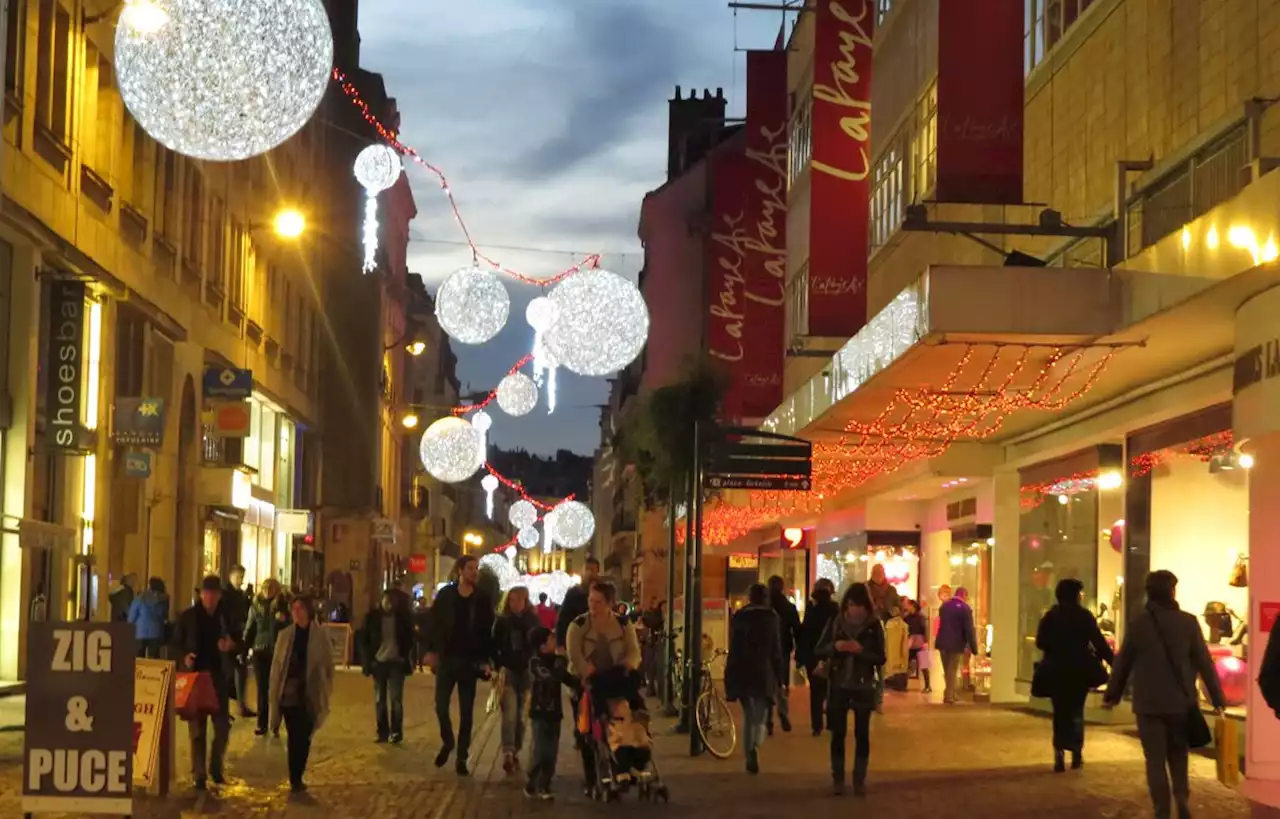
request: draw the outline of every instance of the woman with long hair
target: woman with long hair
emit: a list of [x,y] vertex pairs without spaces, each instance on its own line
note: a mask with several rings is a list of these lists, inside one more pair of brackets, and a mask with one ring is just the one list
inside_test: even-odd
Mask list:
[[851,711],[854,717],[855,752],[853,782],[855,796],[865,796],[870,750],[870,718],[878,703],[878,674],[886,659],[883,627],[876,614],[870,594],[864,584],[854,584],[847,589],[841,602],[839,614],[830,621],[818,641],[814,654],[826,667],[815,672],[826,676],[829,686],[827,713],[828,726],[831,733],[830,756],[834,789],[837,794],[843,793],[845,780],[845,742],[848,730],[848,716]]
[[286,728],[288,765],[291,789],[295,794],[306,790],[304,778],[314,732],[320,728],[328,715],[334,675],[334,664],[328,640],[321,626],[316,624],[315,607],[311,598],[299,596],[292,600],[291,609],[292,624],[282,630],[277,637],[269,679],[270,691],[270,728],[278,733],[282,720]]
[[1041,619],[1037,633],[1036,645],[1043,653],[1043,658],[1036,670],[1032,694],[1050,697],[1053,708],[1054,771],[1063,772],[1066,768],[1065,754],[1070,751],[1072,769],[1079,769],[1083,764],[1082,752],[1084,740],[1084,707],[1090,689],[1106,684],[1108,673],[1102,663],[1114,663],[1114,654],[1102,634],[1095,618],[1081,603],[1083,585],[1079,580],[1067,578],[1058,583],[1055,592],[1057,603]]
[[512,775],[519,769],[518,756],[523,744],[525,730],[524,713],[528,697],[527,671],[536,647],[530,641],[531,632],[540,625],[529,599],[529,589],[524,586],[514,586],[507,591],[501,611],[494,624],[493,641],[495,654],[494,665],[500,675],[497,683],[500,688],[501,728],[504,770]]
[[783,695],[781,685],[786,669],[782,646],[780,617],[770,604],[769,589],[762,584],[752,584],[748,592],[748,604],[733,616],[724,680],[727,700],[740,702],[743,713],[743,733],[747,772],[754,774],[759,772],[758,749],[765,739],[768,712],[776,697]]

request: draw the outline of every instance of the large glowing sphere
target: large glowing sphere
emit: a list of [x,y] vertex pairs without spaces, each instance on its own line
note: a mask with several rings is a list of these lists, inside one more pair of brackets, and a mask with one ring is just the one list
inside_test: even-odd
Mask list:
[[482,434],[465,420],[454,416],[447,416],[432,423],[423,434],[420,445],[420,456],[424,466],[431,475],[442,482],[455,483],[467,480],[477,472],[483,464],[481,452]]
[[495,337],[507,323],[510,307],[510,299],[506,288],[496,275],[478,267],[458,269],[443,282],[436,295],[436,314],[441,326],[450,337],[461,343],[474,345],[484,343]]
[[577,501],[566,501],[557,506],[554,511],[554,523],[550,524],[553,541],[567,549],[574,549],[582,547],[591,541],[595,531],[594,515],[589,507]]
[[601,269],[590,269],[571,275],[555,287],[549,297],[558,306],[558,316],[544,334],[544,344],[559,365],[583,376],[605,376],[623,369],[639,355],[646,341],[649,327],[649,315],[643,296],[633,284],[617,274]]
[[506,375],[499,383],[496,389],[496,400],[499,407],[510,416],[517,417],[528,414],[536,407],[538,399],[538,390],[534,381],[528,376],[519,372]]
[[521,499],[510,505],[508,512],[508,518],[511,525],[518,530],[533,526],[538,519],[539,515],[538,511],[534,504],[527,500]]
[[326,91],[333,63],[333,38],[327,13],[321,0],[156,0],[146,5],[153,13],[143,14],[126,7],[116,31],[114,59],[120,95],[132,116],[156,141],[181,154],[203,160],[235,161],[261,154],[285,142],[308,122]]
[[357,156],[354,167],[354,173],[358,181],[370,194],[375,195],[392,187],[400,177],[402,170],[401,160],[395,150],[384,144],[379,143],[367,147]]

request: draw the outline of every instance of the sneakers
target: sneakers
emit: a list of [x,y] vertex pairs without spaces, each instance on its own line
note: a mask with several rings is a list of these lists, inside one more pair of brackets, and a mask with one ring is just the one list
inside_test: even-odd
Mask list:
[[389,736],[389,741],[391,744],[398,745],[403,742],[403,735],[400,733],[394,733]]
[[538,789],[533,782],[529,782],[524,788],[523,791],[524,796],[531,799],[536,799],[540,797],[540,794]]
[[792,725],[788,717],[783,715],[779,714],[779,718],[780,726],[784,732],[789,733],[792,731]]
[[468,768],[466,758],[461,755],[456,762],[455,769],[458,776],[463,777],[469,776],[470,772]]

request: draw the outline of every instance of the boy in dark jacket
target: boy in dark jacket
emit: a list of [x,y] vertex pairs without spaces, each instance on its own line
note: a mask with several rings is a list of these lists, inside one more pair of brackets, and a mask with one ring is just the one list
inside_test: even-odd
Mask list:
[[391,590],[383,593],[380,606],[367,615],[360,633],[360,652],[363,674],[374,679],[377,741],[398,744],[403,740],[403,700],[405,679],[412,671],[412,654],[414,647],[413,624],[402,595]]
[[554,799],[550,785],[555,772],[563,712],[563,688],[572,684],[565,658],[556,654],[557,640],[555,631],[539,626],[530,633],[531,642],[540,647],[529,663],[529,713],[532,737],[531,758],[528,783],[525,789],[525,796],[547,800]]

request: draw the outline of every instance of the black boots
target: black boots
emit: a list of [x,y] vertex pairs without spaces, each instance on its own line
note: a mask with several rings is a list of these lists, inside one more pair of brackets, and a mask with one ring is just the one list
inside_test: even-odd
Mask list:
[[1060,749],[1055,749],[1054,754],[1054,773],[1060,773],[1065,772],[1066,768],[1065,763],[1065,752]]
[[1081,751],[1071,751],[1071,769],[1078,770],[1082,768],[1084,763],[1083,762]]

